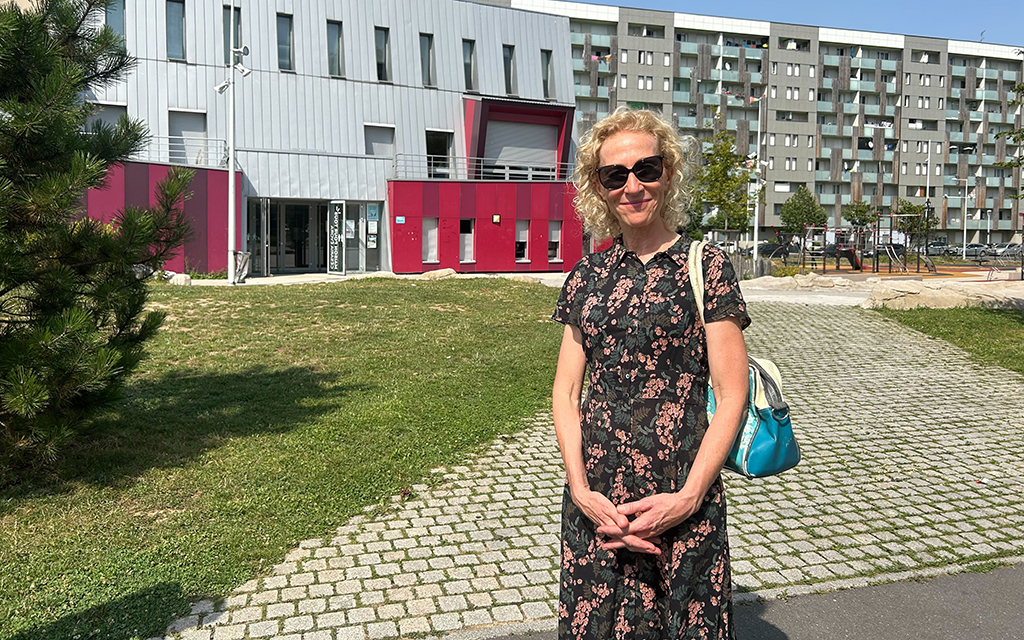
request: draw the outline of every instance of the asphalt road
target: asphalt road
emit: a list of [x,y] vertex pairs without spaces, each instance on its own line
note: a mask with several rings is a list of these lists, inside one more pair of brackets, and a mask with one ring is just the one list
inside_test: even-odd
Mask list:
[[[983,573],[965,573],[920,581],[901,582],[828,593],[736,605],[737,640],[874,640],[937,640],[969,638],[973,640],[1024,640],[1024,565],[1020,564]],[[500,637],[495,640],[555,640],[554,630],[532,634]]]

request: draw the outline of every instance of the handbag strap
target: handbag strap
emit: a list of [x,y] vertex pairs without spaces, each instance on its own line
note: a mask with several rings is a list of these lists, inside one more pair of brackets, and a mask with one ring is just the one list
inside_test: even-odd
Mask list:
[[704,285],[702,255],[704,247],[708,242],[695,240],[691,242],[688,254],[688,269],[690,282],[701,323],[704,324]]

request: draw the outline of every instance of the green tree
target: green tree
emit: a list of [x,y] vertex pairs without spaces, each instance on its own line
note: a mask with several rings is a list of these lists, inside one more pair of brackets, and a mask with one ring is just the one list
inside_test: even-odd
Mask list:
[[871,205],[863,200],[859,200],[843,207],[842,210],[842,218],[856,229],[863,229],[868,227],[876,221],[877,217],[877,212]]
[[920,229],[923,233],[924,225],[924,221],[922,218],[924,211],[924,204],[915,204],[907,200],[900,198],[893,213],[901,217],[894,218],[894,229],[911,236],[917,234]]
[[143,355],[143,346],[162,322],[161,314],[143,312],[147,296],[146,277],[188,238],[189,228],[180,207],[192,177],[188,170],[172,170],[160,187],[157,206],[147,210],[128,207],[109,225],[83,217],[80,204],[86,189],[102,185],[110,164],[125,161],[146,142],[144,126],[123,117],[115,126],[94,123],[88,132],[84,128],[95,107],[82,100],[86,93],[121,79],[134,64],[118,35],[102,25],[105,0],[43,0],[25,11],[10,3],[0,4],[0,177],[0,485],[26,464],[52,461],[93,413],[110,401]]
[[753,173],[746,156],[738,153],[734,135],[726,130],[720,115],[716,115],[715,128],[718,132],[714,135],[710,148],[703,153],[702,164],[696,179],[695,202],[700,216],[701,203],[711,208],[715,213],[702,225],[706,228],[745,231],[749,228],[752,213],[748,205],[748,186]]
[[806,187],[802,186],[781,206],[780,218],[785,232],[803,237],[805,226],[824,226],[828,219],[826,211],[815,199],[812,193]]

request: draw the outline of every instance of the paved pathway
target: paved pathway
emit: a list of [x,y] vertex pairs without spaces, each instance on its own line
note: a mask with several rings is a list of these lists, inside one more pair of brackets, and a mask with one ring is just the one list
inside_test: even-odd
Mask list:
[[[805,459],[794,472],[755,482],[727,476],[734,578],[741,599],[797,594],[940,573],[967,561],[1024,555],[1024,380],[1018,375],[972,364],[962,351],[856,308],[752,301],[753,324],[747,334],[750,351],[771,356],[780,366]],[[329,539],[306,540],[287,555],[271,576],[244,584],[222,603],[198,602],[191,616],[173,623],[170,636],[183,639],[276,638],[295,640],[335,640],[404,637],[482,638],[553,627],[562,473],[549,415],[538,415],[516,436],[497,440],[489,450],[462,466],[438,471],[408,499],[394,498],[388,511],[355,517]]]

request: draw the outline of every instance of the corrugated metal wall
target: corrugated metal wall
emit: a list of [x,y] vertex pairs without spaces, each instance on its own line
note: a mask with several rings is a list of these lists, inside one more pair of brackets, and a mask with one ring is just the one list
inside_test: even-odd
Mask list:
[[[397,153],[426,154],[425,129],[453,131],[456,155],[466,155],[463,112],[462,39],[476,40],[477,76],[482,94],[503,94],[502,44],[515,44],[520,97],[542,100],[540,49],[552,49],[556,100],[572,103],[573,91],[567,18],[450,0],[376,0],[372,2],[325,0],[235,0],[241,9],[242,43],[251,51],[243,63],[254,72],[245,79],[236,73],[236,143],[246,196],[316,199],[386,200],[386,180],[392,172],[391,160],[365,157],[363,123],[395,125]],[[95,101],[127,105],[129,116],[144,120],[154,136],[168,136],[168,110],[205,112],[209,137],[227,139],[227,95],[213,91],[228,75],[223,62],[223,3],[210,0],[185,0],[185,62],[166,60],[166,0],[142,0],[126,2],[126,45],[139,64],[127,81],[89,97]],[[281,72],[277,67],[276,13],[292,14],[295,73]],[[345,80],[327,75],[327,20],[343,22]],[[374,50],[374,26],[389,27],[393,84],[377,83]],[[419,33],[433,33],[438,88],[423,88],[420,75]]]

